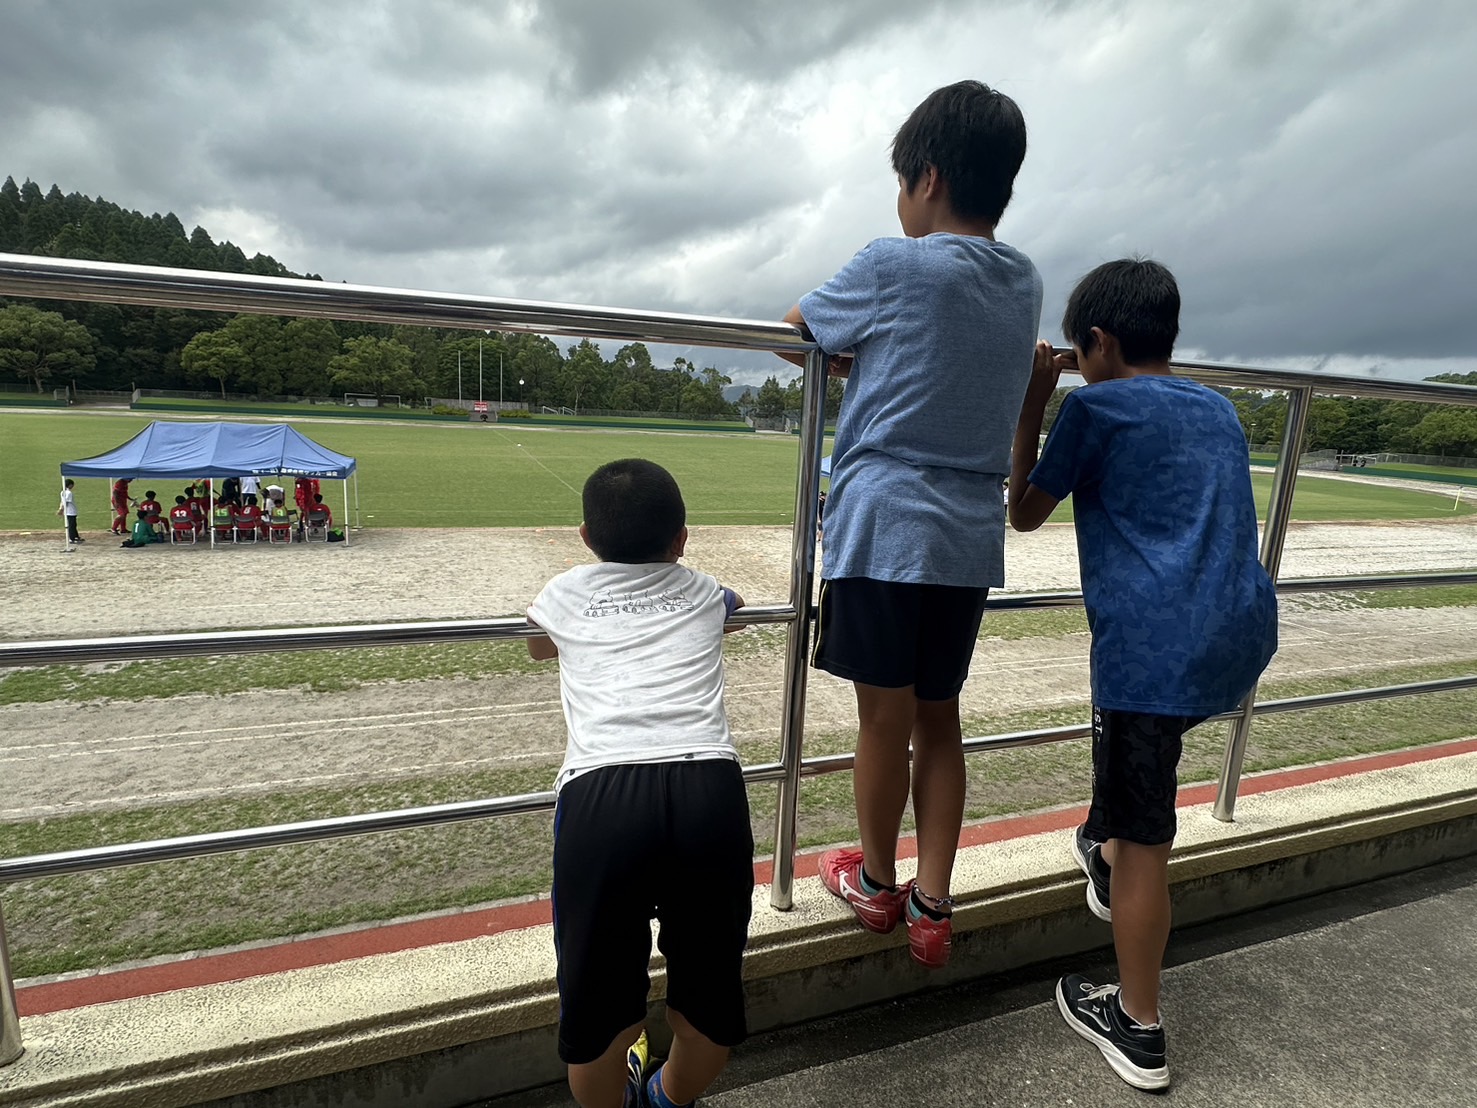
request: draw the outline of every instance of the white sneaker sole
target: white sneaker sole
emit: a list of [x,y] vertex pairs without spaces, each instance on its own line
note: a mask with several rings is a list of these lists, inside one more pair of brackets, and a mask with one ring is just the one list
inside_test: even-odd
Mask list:
[[1090,874],[1089,863],[1087,856],[1080,848],[1078,837],[1074,831],[1071,843],[1071,849],[1073,857],[1087,878],[1086,898],[1090,911],[1100,920],[1111,923],[1111,911],[1110,906],[1103,904],[1096,896]]
[[1151,1091],[1166,1088],[1171,1083],[1167,1066],[1149,1069],[1137,1066],[1110,1040],[1087,1026],[1077,1019],[1058,986],[1055,991],[1058,1009],[1067,1025],[1081,1037],[1096,1046],[1115,1073],[1128,1084],[1138,1089]]

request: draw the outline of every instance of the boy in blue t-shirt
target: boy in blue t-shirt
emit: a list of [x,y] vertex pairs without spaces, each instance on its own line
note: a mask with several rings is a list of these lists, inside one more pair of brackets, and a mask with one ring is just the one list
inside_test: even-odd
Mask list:
[[[1112,924],[1122,986],[1098,985],[1072,974],[1057,983],[1057,1005],[1070,1026],[1098,1047],[1120,1078],[1141,1089],[1164,1088],[1169,1082],[1159,1007],[1159,980],[1171,921],[1167,870],[1175,829],[1176,772],[1184,732],[1207,717],[1234,708],[1251,689],[1277,648],[1276,590],[1257,557],[1257,525],[1246,441],[1232,404],[1213,390],[1170,374],[1169,361],[1178,332],[1179,290],[1168,269],[1149,260],[1121,260],[1101,265],[1081,280],[1069,299],[1062,326],[1073,352],[1055,356],[1049,343],[1039,343],[1014,445],[1009,514],[1016,531],[1034,531],[1069,494],[1073,499],[1085,606],[1092,635],[1093,795],[1087,822],[1074,836],[1073,851],[1087,875],[1090,910]],[[1080,373],[1089,384],[1067,395],[1038,461],[1037,446],[1046,405],[1063,370]]]
[[[958,699],[972,656],[989,587],[1003,585],[1003,490],[1014,424],[1029,377],[1042,297],[1040,276],[1027,256],[994,238],[1026,150],[1025,122],[1015,101],[975,80],[937,89],[917,107],[895,136],[891,158],[900,184],[897,209],[904,237],[876,239],[786,315],[830,354],[853,352],[846,385],[834,442],[830,492],[825,505],[825,557],[813,665],[854,683],[860,721],[853,782],[862,850],[827,851],[820,863],[822,880],[872,931],[889,932],[904,920],[915,960],[928,967],[944,966],[950,953],[951,876],[963,814],[965,783]],[[896,880],[897,837],[911,786],[919,846],[917,879],[900,887]]]

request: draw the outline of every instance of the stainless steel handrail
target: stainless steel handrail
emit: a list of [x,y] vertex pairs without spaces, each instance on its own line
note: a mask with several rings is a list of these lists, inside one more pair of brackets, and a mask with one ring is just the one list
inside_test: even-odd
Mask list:
[[637,341],[804,353],[815,347],[787,323],[585,306],[260,276],[39,257],[0,253],[0,295],[187,309],[293,316],[404,325],[580,336],[618,341]]
[[[0,860],[0,885],[17,881],[203,857],[260,848],[303,844],[375,833],[464,822],[502,816],[551,812],[554,807],[554,792],[544,792],[419,807],[35,855]],[[1261,716],[1477,688],[1477,673],[1459,677],[1302,696],[1255,703],[1252,714]],[[1012,749],[1091,738],[1091,724],[1087,723],[969,738],[962,743],[967,754]],[[805,758],[798,761],[798,777],[809,778],[852,769],[854,752]],[[784,761],[744,767],[744,779],[749,785],[783,782],[788,772]],[[1239,719],[1239,710],[1212,717],[1207,722]],[[783,852],[776,850],[775,863],[779,863]]]
[[[781,762],[745,769],[746,780],[780,783],[776,828],[777,856],[772,901],[778,908],[790,905],[799,779],[850,767],[852,755],[800,758],[805,686],[804,646],[808,640],[823,387],[822,357],[793,327],[782,323],[580,306],[310,281],[0,254],[0,295],[484,330],[512,331],[807,354],[790,605],[747,610],[737,622],[789,624],[785,712],[781,730]],[[516,619],[231,632],[217,634],[0,644],[0,667],[138,658],[516,638],[532,633],[525,622]],[[1477,407],[1477,388],[1432,383],[1411,383],[1207,362],[1173,362],[1176,372],[1211,384],[1289,390],[1291,400],[1262,554],[1275,579],[1288,520],[1303,422],[1313,394],[1346,394]],[[101,858],[130,858],[118,865],[499,815],[547,809],[551,793],[470,802],[114,847],[68,853],[75,867],[50,872],[80,872]],[[1255,714],[1477,686],[1477,676],[1257,704],[1253,694],[1236,714],[1215,814],[1230,819],[1247,727]],[[1279,582],[1283,592],[1473,583],[1477,574],[1455,573]],[[971,751],[1081,738],[1087,728],[1078,726],[967,740]],[[1080,592],[993,596],[991,606],[1002,610],[1080,606]],[[0,1010],[0,1066],[21,1049],[13,997]],[[41,874],[35,858],[0,863],[0,881]],[[0,961],[0,993],[9,989],[9,969]],[[150,851],[185,851],[154,857]]]
[[[0,643],[0,669],[58,664],[98,664],[155,659],[333,649],[502,641],[544,636],[541,631],[518,617],[485,620],[414,621],[355,625],[322,625],[251,630],[50,640],[23,640]],[[1277,584],[1278,595],[1477,585],[1477,571],[1434,573],[1281,579]],[[1083,607],[1081,591],[992,593],[986,604],[991,611],[1055,610]],[[769,625],[790,623],[796,612],[791,605],[753,605],[734,612],[731,625]]]

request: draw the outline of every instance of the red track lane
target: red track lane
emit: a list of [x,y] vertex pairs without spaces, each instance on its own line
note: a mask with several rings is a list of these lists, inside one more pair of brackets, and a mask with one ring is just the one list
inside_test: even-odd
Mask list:
[[[458,941],[551,923],[551,907],[547,898],[407,922],[376,925],[335,934],[310,936],[238,951],[184,957],[176,961],[18,988],[16,995],[20,1015],[32,1016],[108,1002]],[[1239,793],[1246,796],[1477,751],[1477,738],[1244,777]],[[961,848],[1076,827],[1085,817],[1085,807],[1074,807],[1021,816],[1005,817],[967,825],[960,836]],[[1208,783],[1179,790],[1179,808],[1213,802],[1216,786]],[[800,854],[796,860],[796,877],[816,876],[819,852]],[[756,883],[768,883],[772,878],[772,861],[755,863]],[[899,843],[899,857],[916,857],[916,840],[908,838]]]

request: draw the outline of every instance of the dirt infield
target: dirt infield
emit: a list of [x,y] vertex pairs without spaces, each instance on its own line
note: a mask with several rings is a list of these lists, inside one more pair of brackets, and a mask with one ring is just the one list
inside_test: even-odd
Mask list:
[[[349,543],[124,549],[110,535],[94,533],[75,553],[64,554],[60,534],[0,537],[0,640],[87,637],[137,633],[319,624],[490,617],[520,614],[549,577],[589,557],[573,528],[522,529],[368,530],[352,533]],[[1374,524],[1293,524],[1281,568],[1285,577],[1435,571],[1477,566],[1477,522],[1458,521]],[[781,603],[788,595],[791,532],[786,527],[693,527],[686,560],[741,592],[752,603]],[[1049,525],[1030,535],[1007,535],[1007,591],[1075,588],[1078,580],[1074,530],[1068,525]]]
[[[565,740],[553,666],[545,672],[474,680],[392,681],[335,694],[307,690],[178,696],[165,700],[54,702],[0,706],[0,772],[11,782],[0,805],[0,821],[213,797],[557,763]],[[351,545],[127,550],[98,538],[67,556],[53,539],[0,540],[0,601],[6,614],[6,640],[297,624],[496,616],[520,613],[548,577],[586,556],[572,529],[469,531],[368,531],[352,535]],[[1333,598],[1284,605],[1282,648],[1270,674],[1274,678],[1323,676],[1366,669],[1477,658],[1477,608],[1346,610]],[[1477,564],[1477,527],[1471,524],[1353,525],[1295,525],[1289,537],[1283,572],[1295,576],[1452,569]],[[1080,633],[1003,641],[990,637],[988,618],[964,699],[965,712],[997,714],[1085,702],[1087,637]],[[779,528],[712,527],[693,530],[688,559],[757,602],[779,602],[787,593],[790,532]],[[750,762],[773,757],[780,721],[783,649],[772,631],[761,649],[738,652],[729,662],[728,703],[733,726]],[[1075,539],[1070,527],[1049,527],[1033,535],[1009,537],[1007,573],[1016,590],[1066,588],[1076,585]],[[855,717],[849,685],[815,672],[808,700],[808,727],[813,733],[851,727]]]

